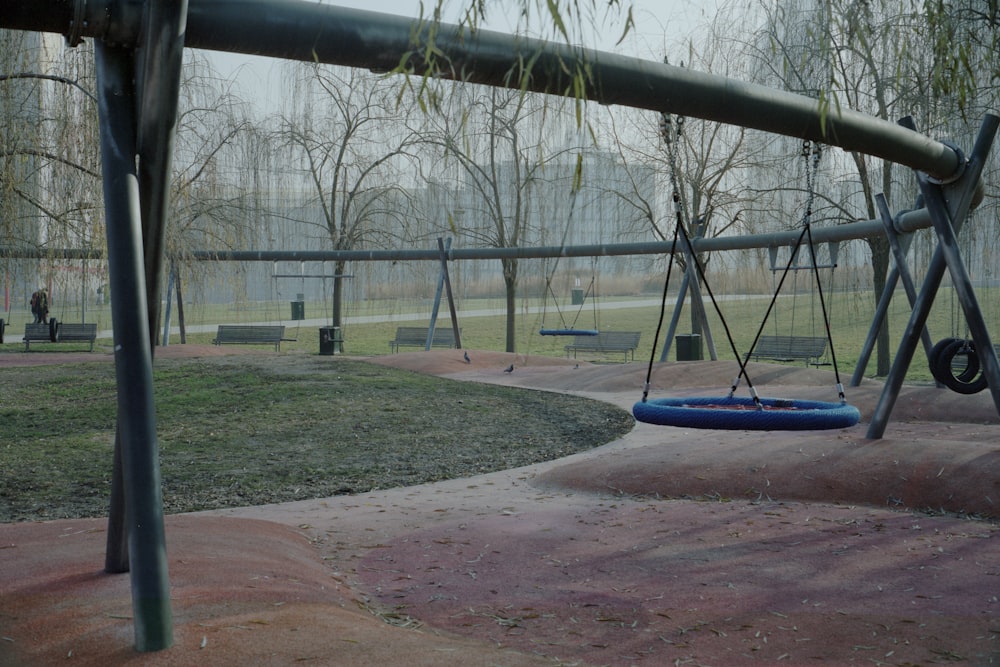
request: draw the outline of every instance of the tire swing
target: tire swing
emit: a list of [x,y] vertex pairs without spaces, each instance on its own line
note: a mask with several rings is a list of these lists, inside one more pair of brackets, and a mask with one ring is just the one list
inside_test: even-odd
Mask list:
[[932,349],[930,356],[930,369],[933,376],[939,383],[960,394],[969,395],[978,393],[987,388],[988,383],[975,350],[973,340],[954,338],[945,338],[938,342]]
[[[834,402],[759,397],[746,370],[746,362],[736,350],[729,327],[707,282],[700,262],[691,254],[700,279],[710,297],[741,371],[724,397],[684,397],[649,399],[652,371],[665,314],[671,269],[679,235],[685,235],[685,243],[689,243],[684,227],[679,189],[672,170],[676,223],[661,304],[660,317],[655,335],[642,398],[632,408],[636,420],[649,424],[690,428],[735,430],[786,431],[837,429],[851,427],[860,421],[860,411],[847,403],[837,369],[835,354],[831,353],[840,401]],[[812,190],[810,186],[810,199],[799,244],[805,236],[809,236],[809,249],[813,252],[810,225]],[[746,377],[750,398],[734,397],[740,380]],[[819,293],[828,339],[830,328],[821,287]],[[754,342],[759,338],[768,318],[766,314]],[[778,296],[777,290],[768,309],[769,314]],[[786,267],[783,281],[790,267]],[[662,125],[669,127],[668,119]],[[670,139],[665,135],[669,147]]]

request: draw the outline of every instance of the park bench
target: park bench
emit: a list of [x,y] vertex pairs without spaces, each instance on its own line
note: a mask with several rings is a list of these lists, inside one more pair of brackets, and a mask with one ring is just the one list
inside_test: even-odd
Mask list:
[[280,344],[284,338],[285,327],[281,325],[219,325],[216,337],[212,341],[214,345],[235,344],[269,344],[274,345],[276,351],[280,350]]
[[590,335],[575,335],[573,343],[563,347],[568,356],[571,351],[575,359],[578,352],[586,351],[604,353],[623,352],[626,363],[630,357],[634,360],[634,354],[639,342],[641,332],[617,331],[601,331],[596,336]]
[[804,360],[806,364],[820,365],[826,350],[827,341],[826,337],[796,336],[761,336],[757,345],[749,355],[752,360],[765,359],[773,361],[787,362],[799,360]]
[[[395,334],[395,338],[389,342],[391,352],[395,353],[403,346],[426,347],[429,327],[398,327]],[[432,347],[456,347],[454,329],[449,327],[435,328],[431,344]]]
[[[87,342],[90,346],[92,352],[97,335],[97,323],[71,323],[55,322],[55,324],[49,323],[30,323],[25,325],[25,334],[23,340],[25,344],[25,351],[29,351],[31,342],[63,343],[78,342]],[[53,326],[55,334],[53,339]]]

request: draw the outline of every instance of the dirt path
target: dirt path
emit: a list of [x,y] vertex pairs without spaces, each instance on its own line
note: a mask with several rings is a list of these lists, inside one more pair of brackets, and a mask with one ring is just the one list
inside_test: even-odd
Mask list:
[[[1000,483],[1000,425],[988,396],[961,397],[929,387],[907,389],[898,402],[885,438],[867,441],[864,425],[829,432],[775,433],[681,429],[640,424],[627,437],[590,452],[536,466],[405,489],[168,518],[168,540],[176,646],[142,657],[133,652],[128,578],[100,574],[104,536],[100,520],[0,526],[0,664],[47,665],[72,657],[74,664],[214,665],[261,664],[551,665],[936,664],[988,665],[1000,662],[1000,538],[996,522]],[[461,379],[578,393],[627,406],[638,398],[646,370],[638,365],[596,365],[471,351],[468,365],[452,350],[379,357],[378,362]],[[717,393],[735,375],[726,363],[665,364],[654,377],[655,395]],[[828,372],[782,366],[754,365],[761,394],[820,398],[831,390]],[[881,390],[876,382],[848,391],[867,421]]]

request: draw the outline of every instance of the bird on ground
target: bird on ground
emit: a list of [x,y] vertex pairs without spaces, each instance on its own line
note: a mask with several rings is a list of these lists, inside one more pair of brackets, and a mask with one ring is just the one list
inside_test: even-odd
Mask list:
[[468,352],[464,352],[463,357],[464,355],[464,361],[467,363],[471,363],[471,360],[469,355]]
[[511,365],[507,367],[504,371],[506,373],[512,373],[514,369],[514,365],[512,363]]

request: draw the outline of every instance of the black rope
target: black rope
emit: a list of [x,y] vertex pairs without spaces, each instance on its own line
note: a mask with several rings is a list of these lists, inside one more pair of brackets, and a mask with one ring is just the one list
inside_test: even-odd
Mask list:
[[[660,313],[655,333],[642,396],[642,401],[646,403],[651,385],[651,378],[656,356],[657,346],[659,341],[666,309],[666,305],[668,294],[671,272],[674,262],[674,256],[680,227],[680,223],[675,226],[674,234],[669,257],[665,281],[661,299],[660,309]],[[678,210],[677,215],[679,221],[681,213]]]
[[803,143],[802,156],[808,159],[811,152],[813,158],[811,168],[807,160],[806,169],[806,176],[808,196],[802,223],[803,229],[791,253],[767,311],[754,339],[747,357],[749,359],[760,338],[779,295],[784,282],[804,239],[808,245],[812,270],[820,303],[824,326],[839,398],[842,404],[846,404],[846,395],[840,378],[835,349],[833,342],[829,315],[823,290],[811,229],[812,206],[815,198],[814,183],[815,173],[817,172],[822,150],[819,145],[811,148],[810,142],[806,139]]
[[808,240],[816,285],[829,349],[831,357],[831,362],[835,376],[835,380],[840,400],[842,404],[846,404],[846,395],[840,378],[839,371],[827,307],[815,255],[815,249],[813,245],[811,230],[811,225],[807,225],[806,229],[808,233]]
[[[699,279],[708,294],[714,309],[719,318],[731,350],[740,368],[740,372],[731,384],[729,396],[733,396],[741,378],[746,378],[748,390],[756,407],[762,411],[763,406],[759,399],[752,381],[746,369],[746,362],[737,349],[731,330],[711,287],[706,278],[702,265],[698,260],[696,256],[692,251],[691,256]],[[681,228],[681,233],[688,248],[691,248],[690,241],[685,229]]]
[[[670,134],[671,126],[670,115],[663,113],[661,117],[660,128],[667,148],[670,165],[670,178],[673,189],[673,200],[675,208],[675,233],[671,251],[671,262],[668,266],[667,282],[670,274],[678,236],[682,236],[686,248],[690,250],[690,260],[694,265],[698,278],[708,294],[723,327],[732,352],[741,370],[730,387],[730,398],[735,391],[741,377],[746,377],[749,392],[758,410],[763,410],[763,405],[760,400],[745,367],[745,362],[737,350],[731,331],[705,275],[703,268],[695,253],[684,225],[683,212],[684,208],[676,173],[676,154]],[[648,394],[653,362],[665,312],[667,284],[665,285],[660,317],[654,341],[652,354],[643,395],[643,402],[645,402]],[[677,124],[677,137],[682,133],[683,117],[679,117]]]
[[[552,270],[546,275],[545,284],[546,288],[543,293],[542,326],[544,330],[546,321],[548,297],[550,293],[562,329],[573,329],[581,314],[585,303],[595,283],[596,268],[592,265],[591,281],[583,300],[579,306],[571,324],[567,327],[566,317],[559,305],[559,299],[553,290],[551,282],[554,277],[562,255],[555,257]],[[570,209],[560,242],[560,250],[565,251],[569,231],[573,220],[579,188],[575,182],[571,194]],[[595,305],[594,319],[596,330],[597,324],[596,302]]]

